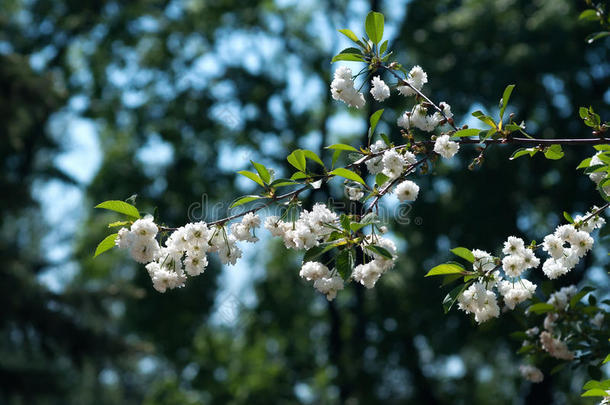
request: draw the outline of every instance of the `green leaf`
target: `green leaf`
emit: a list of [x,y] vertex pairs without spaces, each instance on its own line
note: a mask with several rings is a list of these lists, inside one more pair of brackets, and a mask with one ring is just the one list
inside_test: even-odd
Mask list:
[[578,20],[595,21],[599,19],[599,18],[596,11],[592,9],[587,9],[589,10],[585,10],[579,15]]
[[335,144],[328,146],[324,149],[342,150],[344,151],[359,152],[358,149],[357,149],[352,146],[345,144]]
[[610,362],[610,355],[609,353],[603,361],[602,364],[606,364],[606,363]]
[[338,31],[354,42],[360,45],[360,46],[364,45],[362,43],[355,34],[354,32],[349,29],[339,29]]
[[387,182],[390,178],[382,173],[378,173],[375,178],[375,183],[379,186],[381,186]]
[[564,218],[570,223],[573,224],[574,222],[574,221],[570,214],[564,211],[563,214]]
[[580,163],[576,168],[576,169],[580,169],[589,167],[590,163],[592,159],[593,158],[587,158],[580,162]]
[[538,149],[534,147],[530,147],[532,148],[520,148],[514,151],[509,160],[513,160],[521,156],[528,155],[531,157],[535,155],[538,151]]
[[382,40],[384,31],[384,15],[378,12],[371,11],[367,16],[365,22],[365,29],[366,33],[369,38],[373,43],[378,44]]
[[370,140],[375,130],[379,120],[384,111],[384,109],[380,109],[373,113],[370,117],[370,123],[369,138]]
[[465,268],[460,265],[455,263],[446,263],[437,266],[431,269],[424,277],[443,275],[452,274],[466,274]]
[[253,165],[257,171],[260,177],[263,181],[265,183],[269,183],[271,179],[271,176],[269,172],[265,166],[259,163],[258,163],[251,160],[250,161]]
[[100,242],[97,247],[94,254],[94,258],[101,254],[114,247],[115,245],[115,241],[118,235],[118,233],[114,233],[110,235],[109,235]]
[[387,259],[393,259],[393,257],[391,253],[386,249],[380,246],[374,245],[366,245],[365,248],[373,252],[386,258]]
[[323,254],[328,251],[329,251],[336,246],[332,243],[324,243],[317,246],[315,246],[307,250],[304,255],[303,260],[304,264],[306,262],[314,261]]
[[287,157],[288,162],[293,166],[300,171],[305,172],[306,170],[306,164],[305,155],[303,151],[304,150],[298,149],[294,151]]
[[385,40],[380,47],[379,53],[382,54],[387,50],[388,44],[388,40]]
[[350,274],[353,267],[353,258],[352,249],[347,249],[349,250],[344,250],[340,252],[337,256],[335,260],[335,266],[338,272],[344,280],[347,280]]
[[296,172],[291,176],[291,180],[298,180],[307,178],[307,177],[306,173],[299,171],[300,172]]
[[287,179],[281,178],[275,180],[268,185],[271,187],[280,187],[292,185],[299,184],[299,183],[290,179]]
[[586,38],[586,42],[589,44],[593,43],[595,41],[610,35],[610,32],[606,31],[602,31],[604,32],[599,32],[591,34]]
[[94,208],[100,208],[109,210],[127,215],[136,218],[140,218],[140,215],[136,207],[123,201],[117,200],[109,200],[99,204]]
[[340,217],[340,223],[343,229],[346,230],[350,230],[351,221],[350,220],[348,216],[344,214],[343,213]]
[[581,119],[586,119],[588,117],[589,113],[588,109],[585,107],[580,107],[579,110],[579,115]]
[[263,197],[255,195],[247,195],[249,196],[244,196],[238,199],[232,204],[231,204],[230,208],[233,208],[240,205],[259,199],[263,198]]
[[122,227],[127,225],[130,224],[130,221],[116,221],[109,224],[108,223],[108,228],[118,227]]
[[496,128],[496,125],[492,117],[485,115],[482,111],[478,110],[474,112],[471,115],[480,120],[488,125],[493,128]]
[[317,163],[323,167],[325,167],[324,163],[323,162],[316,153],[310,150],[303,150],[305,157]]
[[604,397],[608,395],[606,391],[602,389],[596,388],[597,389],[592,389],[585,392],[580,396],[584,397]]
[[332,158],[331,166],[333,169],[341,153],[341,150],[337,149],[335,150],[334,150]]
[[362,178],[357,174],[354,172],[344,168],[339,168],[335,169],[328,174],[338,176],[355,181],[366,186],[366,184]]
[[454,137],[465,137],[476,136],[482,131],[479,129],[473,128],[470,128],[466,129],[459,130],[450,136]]
[[236,172],[238,173],[253,181],[261,186],[265,186],[264,182],[263,181],[259,176],[259,175],[253,172],[245,170],[244,170]]
[[553,145],[546,149],[544,153],[545,157],[550,160],[557,160],[561,159],[564,155],[561,145],[555,144],[557,145]]
[[475,259],[474,255],[473,254],[469,249],[462,247],[457,247],[455,248],[450,250],[453,254],[466,260],[471,263],[473,263]]
[[576,294],[570,299],[570,307],[574,307],[581,299],[589,293],[595,290],[593,287],[585,286]]
[[535,313],[536,314],[540,314],[545,313],[551,311],[552,311],[556,308],[551,304],[543,303],[537,303],[532,305],[526,310],[529,312]]
[[469,283],[465,283],[467,284],[460,285],[451,290],[445,297],[442,303],[444,312],[446,314],[448,313],[458,298],[469,285]]
[[500,121],[502,121],[505,110],[507,106],[512,92],[515,87],[515,85],[511,84],[506,87],[503,93],[502,99],[501,100],[500,117]]
[[333,63],[339,61],[365,61],[363,56],[359,54],[347,53],[340,53],[338,54],[332,58],[331,63]]

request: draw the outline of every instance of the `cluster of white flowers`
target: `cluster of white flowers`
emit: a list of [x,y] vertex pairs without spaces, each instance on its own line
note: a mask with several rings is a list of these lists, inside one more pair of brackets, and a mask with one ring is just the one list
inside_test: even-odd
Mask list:
[[433,150],[444,158],[449,159],[453,157],[457,153],[459,149],[459,145],[457,142],[451,141],[449,135],[443,135],[438,137],[435,141]]
[[319,262],[311,261],[303,264],[299,274],[300,276],[308,281],[314,281],[313,287],[326,296],[327,300],[331,301],[335,298],[338,291],[344,289],[344,284],[343,280],[340,276],[335,274],[333,275],[327,266]]
[[133,258],[137,261],[144,264],[150,276],[156,290],[163,293],[167,290],[184,286],[188,276],[197,276],[204,272],[208,264],[207,253],[216,252],[223,264],[234,264],[243,255],[236,242],[240,240],[253,242],[258,240],[249,232],[260,225],[260,219],[252,213],[248,213],[242,218],[241,222],[232,224],[231,229],[232,233],[228,234],[225,227],[219,226],[211,228],[204,222],[190,223],[173,231],[161,248],[156,239],[158,227],[150,216],[137,220],[131,225],[130,229],[122,228],[119,232],[115,242],[118,247],[129,249]]
[[402,128],[407,129],[414,127],[426,132],[432,132],[445,118],[452,118],[453,116],[450,105],[442,101],[438,106],[442,109],[443,113],[442,115],[438,110],[434,114],[428,115],[428,108],[420,104],[416,104],[411,111],[404,112],[397,120],[397,125]]
[[[596,184],[598,184],[606,177],[607,173],[604,171],[600,171],[598,172],[593,172],[589,174],[589,178]],[[605,165],[605,163],[598,156],[603,152],[599,152],[592,157],[588,167],[592,166]],[[604,192],[608,195],[610,194],[610,182],[602,186]]]
[[155,259],[159,255],[160,248],[156,238],[158,231],[158,227],[154,222],[152,216],[146,216],[145,218],[139,219],[132,224],[130,229],[125,228],[121,228],[115,241],[116,247],[129,249],[132,257],[135,261],[145,264]]
[[[594,216],[586,222],[582,222],[582,226],[578,229],[572,224],[561,225],[557,227],[554,233],[546,236],[542,244],[543,248],[551,257],[546,260],[543,264],[542,270],[549,279],[554,279],[566,274],[576,266],[582,257],[586,255],[592,248],[594,241],[590,234],[594,229],[602,227],[605,223],[604,219],[598,216]],[[591,213],[587,213],[584,217],[579,216],[575,218],[576,223],[585,219]],[[594,206],[593,211],[598,209]]]
[[404,96],[411,96],[417,94],[415,90],[421,91],[424,85],[424,84],[428,82],[427,74],[420,66],[416,65],[409,71],[409,77],[405,80],[409,85],[398,85],[397,90]]
[[379,140],[369,147],[372,154],[378,154],[378,155],[368,159],[365,163],[369,172],[374,175],[382,173],[391,179],[395,179],[402,175],[405,168],[408,168],[408,172],[413,170],[413,165],[417,163],[417,158],[412,152],[408,151],[399,152],[395,149],[388,149],[387,145],[381,140]]
[[397,256],[397,250],[395,245],[390,239],[379,237],[373,235],[369,235],[365,238],[364,245],[370,245],[379,246],[391,253],[392,259],[386,257],[366,248],[364,250],[367,256],[371,258],[372,260],[363,264],[357,265],[352,272],[352,278],[367,288],[373,288],[381,276],[382,275],[394,266],[394,262]]
[[[569,285],[571,286],[563,287],[557,291],[552,294],[547,301],[547,303],[553,305],[557,311],[564,311],[566,308],[571,298],[576,295],[578,291],[575,285]],[[553,320],[547,321],[548,325],[545,325],[545,329],[552,330],[552,323],[556,320],[552,319]]]
[[469,286],[458,298],[458,307],[467,313],[474,313],[476,322],[482,323],[500,315],[500,311],[496,295],[491,289],[489,283],[478,281]]
[[502,260],[502,267],[506,275],[510,277],[516,278],[520,277],[524,270],[538,267],[540,263],[540,259],[535,256],[532,249],[526,248],[523,240],[514,236],[510,236],[504,244],[503,252],[506,256]]
[[521,365],[519,368],[522,377],[534,383],[538,383],[543,382],[544,376],[541,370],[534,366],[530,365]]
[[388,86],[379,76],[376,76],[372,79],[371,84],[372,86],[370,92],[373,97],[376,101],[382,102],[390,96],[390,90]]
[[360,188],[359,187],[355,187],[345,186],[345,191],[347,195],[350,200],[357,201],[361,199],[364,195],[364,191]]
[[333,80],[331,84],[331,94],[334,99],[342,101],[351,107],[362,108],[365,104],[365,99],[363,94],[354,88],[354,81],[352,78],[352,69],[342,66],[335,71]]
[[300,215],[299,219],[293,222],[287,222],[282,220],[276,216],[270,216],[265,219],[264,227],[274,236],[283,238],[286,248],[293,249],[309,249],[317,245],[328,237],[333,230],[329,225],[334,225],[338,220],[338,215],[334,212],[327,208],[325,204],[317,203],[313,207],[311,211],[304,210]]
[[543,349],[547,352],[553,357],[562,360],[574,360],[574,353],[569,350],[565,342],[559,339],[553,337],[551,333],[547,331],[543,331],[540,335],[540,341]]

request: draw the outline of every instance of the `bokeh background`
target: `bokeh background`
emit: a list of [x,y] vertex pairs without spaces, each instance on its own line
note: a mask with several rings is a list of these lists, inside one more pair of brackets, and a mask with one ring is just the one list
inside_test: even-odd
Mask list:
[[[442,164],[420,180],[421,196],[408,214],[410,220],[389,227],[402,252],[397,265],[372,291],[352,284],[331,304],[298,277],[299,257],[263,235],[263,244],[247,250],[236,268],[223,267],[216,261],[183,289],[156,294],[144,269],[116,250],[93,259],[94,246],[110,231],[104,225],[116,217],[91,208],[100,201],[137,196],[138,207],[173,225],[224,215],[229,201],[253,189],[233,172],[248,167],[250,158],[287,173],[286,154],[298,146],[315,150],[336,142],[360,144],[372,106],[356,112],[330,99],[331,57],[349,43],[335,31],[345,27],[362,34],[365,14],[373,8],[386,14],[386,36],[401,63],[422,65],[429,75],[428,95],[451,104],[458,123],[471,123],[468,113],[478,108],[494,113],[503,88],[510,83],[517,84],[509,110],[526,121],[529,132],[540,137],[585,137],[591,134],[578,118],[577,107],[591,105],[608,120],[610,72],[607,39],[588,45],[583,38],[598,28],[576,19],[585,2],[568,0],[414,0],[408,1],[206,0],[3,0],[0,4],[0,390],[1,404],[496,404],[581,404],[579,393],[587,373],[567,368],[534,386],[518,377],[518,344],[508,334],[524,325],[510,314],[479,327],[458,311],[443,316],[441,302],[446,292],[435,280],[422,278],[429,267],[449,258],[448,249],[457,245],[494,251],[509,233],[538,240],[561,221],[561,211],[579,213],[601,200],[590,181],[573,169],[593,149],[585,147],[570,148],[562,161],[522,158],[510,162],[511,147],[491,149],[482,171],[465,169],[477,152],[466,147],[451,164]],[[604,249],[588,256],[586,264],[553,285],[533,276],[545,290],[572,283],[590,283],[609,291]],[[391,124],[406,105],[404,98],[392,97],[383,119]],[[342,196],[339,190],[328,188],[307,196],[306,204]],[[393,125],[379,125],[395,140],[400,136]],[[388,210],[397,208],[390,198]]]

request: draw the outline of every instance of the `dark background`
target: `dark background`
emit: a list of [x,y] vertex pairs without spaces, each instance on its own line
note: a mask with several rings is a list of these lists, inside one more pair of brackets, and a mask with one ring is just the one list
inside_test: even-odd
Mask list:
[[[205,274],[190,281],[185,289],[156,294],[144,269],[116,250],[93,259],[94,246],[110,231],[104,225],[117,217],[89,208],[106,199],[124,199],[136,193],[140,210],[157,211],[166,224],[183,225],[198,208],[191,204],[204,201],[210,221],[226,212],[210,207],[252,190],[233,174],[254,159],[287,173],[286,154],[298,146],[315,150],[338,141],[360,145],[368,112],[350,110],[330,98],[331,57],[348,43],[335,30],[347,27],[361,35],[365,15],[371,8],[385,13],[389,45],[404,65],[420,64],[428,73],[427,95],[450,103],[458,123],[471,123],[468,112],[481,108],[494,114],[502,91],[509,82],[517,85],[508,110],[526,121],[529,132],[539,137],[586,137],[591,134],[578,118],[577,107],[591,105],[608,120],[610,74],[607,39],[588,46],[583,39],[598,27],[576,19],[585,2],[565,0],[371,1],[180,1],[4,0],[0,5],[0,328],[0,404],[287,404],[291,403],[522,404],[577,404],[586,372],[567,368],[534,387],[517,376],[519,342],[509,339],[509,333],[525,326],[511,313],[479,327],[458,311],[443,316],[438,280],[422,278],[428,268],[448,258],[448,249],[458,245],[495,251],[510,233],[537,241],[561,221],[561,212],[581,213],[601,201],[590,181],[573,169],[593,148],[570,148],[562,161],[548,161],[539,156],[509,161],[511,147],[492,148],[482,169],[472,172],[465,169],[477,151],[464,147],[456,163],[435,167],[432,175],[419,178],[420,198],[412,207],[409,224],[390,225],[401,250],[398,264],[372,291],[351,284],[331,304],[297,276],[300,258],[271,239],[248,251],[240,267],[224,268],[214,259]],[[607,292],[606,254],[603,250],[553,285],[533,276],[546,290],[587,280]],[[385,129],[396,141],[395,114],[405,108],[405,100],[395,96],[386,104]],[[331,189],[307,197],[307,204],[328,199]]]

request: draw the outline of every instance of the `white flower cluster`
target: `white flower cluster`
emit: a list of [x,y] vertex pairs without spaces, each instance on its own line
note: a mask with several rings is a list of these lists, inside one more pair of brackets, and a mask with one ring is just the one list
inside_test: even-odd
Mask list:
[[[369,147],[372,154],[380,154],[365,161],[365,163],[369,172],[374,175],[382,173],[391,179],[395,179],[402,175],[405,168],[408,168],[408,172],[413,170],[413,165],[418,162],[416,157],[411,151],[403,151],[400,153],[394,149],[387,149],[387,145],[381,140],[379,140]],[[384,150],[386,151],[382,154],[381,154]]]
[[442,101],[438,106],[442,109],[443,114],[437,111],[430,115],[428,115],[428,108],[420,104],[416,104],[411,111],[404,112],[397,120],[397,125],[402,128],[407,129],[414,127],[426,132],[432,132],[445,118],[452,118],[453,116],[450,105]]
[[467,313],[474,313],[476,322],[482,323],[500,315],[500,311],[496,295],[489,287],[488,283],[478,281],[469,286],[458,298],[458,307]]
[[409,85],[398,85],[397,90],[404,96],[410,96],[418,94],[414,89],[421,91],[424,85],[428,80],[426,72],[418,65],[416,65],[410,70],[409,75],[406,81]]
[[299,274],[300,276],[308,281],[314,281],[313,287],[323,294],[325,294],[328,301],[331,301],[335,298],[338,291],[344,289],[344,284],[343,280],[339,275],[333,274],[331,272],[325,265],[319,262],[311,261],[303,264]]
[[331,92],[333,99],[342,101],[351,107],[362,108],[365,104],[364,95],[356,90],[354,86],[354,81],[352,78],[352,69],[342,66],[335,71],[333,80],[331,84]]
[[[599,184],[606,176],[608,172],[602,171],[597,172],[593,172],[589,174],[589,178],[596,184]],[[605,165],[605,163],[598,156],[603,152],[599,152],[592,157],[588,167],[592,166]],[[610,182],[602,187],[604,192],[608,195],[610,194]]]
[[503,252],[506,256],[502,260],[502,267],[506,275],[510,277],[516,278],[520,277],[524,270],[538,267],[540,263],[540,259],[535,256],[532,249],[526,248],[523,240],[514,236],[510,236],[504,244]]
[[231,234],[228,234],[224,227],[218,226],[211,228],[204,222],[190,223],[175,230],[165,242],[164,246],[160,247],[156,239],[158,227],[150,216],[135,221],[129,229],[125,228],[121,229],[115,242],[119,248],[128,248],[133,258],[140,263],[144,263],[156,290],[163,293],[167,290],[184,286],[187,276],[197,276],[204,272],[208,264],[207,253],[216,252],[223,264],[234,264],[243,255],[236,243],[239,240],[253,242],[257,240],[250,232],[260,226],[260,219],[254,213],[247,213],[240,222],[231,225]]
[[457,153],[459,149],[459,145],[457,142],[451,141],[449,135],[443,135],[438,137],[435,141],[433,150],[444,158],[449,159],[453,157]]
[[326,225],[332,225],[336,223],[338,219],[337,214],[327,208],[325,204],[317,203],[313,206],[311,211],[304,210],[300,215],[299,219],[293,222],[286,222],[280,219],[276,216],[270,216],[265,219],[264,227],[274,236],[283,238],[286,248],[293,249],[309,249],[318,245],[328,237],[332,231],[332,228]]
[[476,249],[472,251],[474,257],[473,268],[476,272],[488,274],[487,278],[481,278],[467,289],[463,294],[458,297],[459,308],[468,313],[474,313],[476,322],[481,323],[498,316],[500,312],[496,294],[493,290],[495,287],[502,296],[506,308],[512,310],[519,304],[531,298],[536,290],[537,286],[528,280],[520,278],[524,270],[538,266],[540,262],[531,249],[525,247],[522,239],[510,236],[504,245],[503,253],[506,255],[502,261],[502,267],[506,276],[512,279],[503,279],[499,272],[494,270],[496,266],[495,260],[492,255],[487,252]]
[[541,370],[534,366],[530,365],[521,365],[519,368],[522,377],[534,383],[538,383],[543,382],[544,376]]
[[[544,262],[542,269],[545,275],[550,279],[554,279],[566,274],[576,266],[582,257],[584,257],[593,246],[594,241],[590,234],[594,229],[602,227],[605,223],[604,219],[598,216],[594,216],[584,223],[578,229],[572,224],[561,225],[557,227],[554,233],[546,236],[542,244],[543,248],[551,257]],[[591,214],[587,213],[584,217],[578,216],[575,219],[576,224],[582,221]],[[595,213],[598,207],[592,207]]]
[[345,189],[346,194],[350,200],[357,201],[364,197],[364,192],[361,188],[357,187],[354,187],[346,186]]
[[567,360],[569,361],[574,359],[574,353],[569,350],[565,342],[559,339],[553,337],[551,333],[547,331],[543,331],[540,335],[540,340],[543,349],[547,352],[553,357],[562,360]]
[[373,259],[372,260],[363,264],[357,265],[352,272],[352,278],[367,288],[373,288],[381,276],[382,275],[394,266],[394,262],[397,256],[397,250],[395,245],[390,239],[369,235],[365,238],[364,245],[372,245],[381,247],[388,251],[391,255],[392,259],[386,257],[366,248],[364,250],[367,256]]
[[390,96],[390,90],[387,84],[378,76],[377,76],[372,79],[371,84],[372,86],[370,92],[373,97],[376,101],[382,102]]

